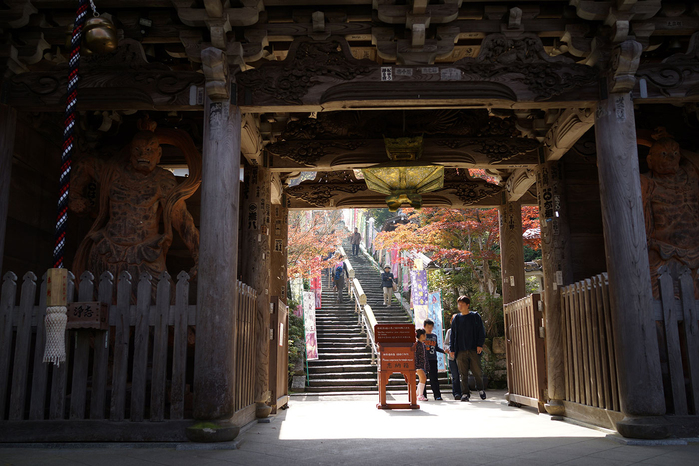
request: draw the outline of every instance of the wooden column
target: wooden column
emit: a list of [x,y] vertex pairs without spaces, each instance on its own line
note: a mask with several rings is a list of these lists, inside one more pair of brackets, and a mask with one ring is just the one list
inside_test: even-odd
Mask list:
[[278,347],[281,329],[279,323],[283,324],[284,334],[288,335],[288,315],[286,311],[278,306],[279,300],[286,304],[287,265],[288,209],[285,204],[286,201],[282,195],[282,204],[271,205],[270,243],[271,247],[271,258],[269,272],[269,292],[275,308],[272,323],[276,337],[269,345],[270,362],[269,367],[269,385],[271,393],[271,401],[272,413],[276,413],[280,407],[278,403],[279,399],[288,394],[288,337],[282,342],[283,352]]
[[522,232],[521,205],[519,201],[504,202],[498,209],[499,215],[502,285],[504,303],[510,303],[525,296],[524,251]]
[[565,201],[565,187],[563,177],[563,167],[561,162],[549,162],[539,166],[537,170],[537,185],[541,231],[542,258],[544,278],[543,295],[545,323],[548,393],[549,402],[545,406],[549,414],[564,415],[563,401],[566,395],[565,386],[563,333],[560,292],[559,287],[573,282],[573,273],[570,246],[570,236],[567,207]]
[[633,103],[628,93],[610,93],[607,100],[599,102],[595,125],[598,167],[609,285],[622,412],[628,416],[646,416],[661,415],[665,413],[658,345],[652,309],[652,298],[640,182]]
[[270,238],[269,234],[270,214],[270,172],[268,167],[260,166],[246,166],[245,171],[243,193],[243,218],[241,247],[244,252],[242,259],[242,271],[243,281],[254,288],[257,292],[255,335],[255,352],[256,356],[255,375],[255,389],[254,396],[257,407],[256,414],[258,418],[266,418],[272,409],[266,403],[269,397],[269,360],[270,296],[269,292],[270,268]]
[[200,423],[188,429],[188,436],[191,440],[212,441],[228,441],[236,437],[240,430],[229,422],[234,413],[235,385],[236,380],[235,361],[237,298],[236,288],[237,274],[241,116],[239,108],[229,103],[226,56],[219,49],[205,49],[201,54],[207,81],[204,116],[203,157],[201,195],[200,244],[196,329],[196,342],[194,380],[194,418],[200,420],[218,420],[216,429],[209,423]]
[[8,212],[9,208],[10,183],[15,136],[16,124],[16,111],[11,107],[4,104],[0,104],[0,273],[2,270],[4,251],[4,245]]

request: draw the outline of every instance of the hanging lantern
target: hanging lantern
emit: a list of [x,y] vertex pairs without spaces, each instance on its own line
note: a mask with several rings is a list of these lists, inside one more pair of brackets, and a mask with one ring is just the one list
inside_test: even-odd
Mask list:
[[390,212],[396,212],[404,202],[419,210],[422,206],[422,198],[421,194],[431,192],[442,188],[444,179],[444,166],[421,164],[418,160],[422,154],[423,146],[423,136],[418,137],[384,138],[387,155],[393,161],[362,170],[368,189],[387,195],[386,202]]
[[88,53],[102,54],[107,53],[114,52],[117,48],[118,41],[116,28],[112,22],[108,19],[100,16],[97,16],[86,20],[83,31],[84,39],[84,45]]

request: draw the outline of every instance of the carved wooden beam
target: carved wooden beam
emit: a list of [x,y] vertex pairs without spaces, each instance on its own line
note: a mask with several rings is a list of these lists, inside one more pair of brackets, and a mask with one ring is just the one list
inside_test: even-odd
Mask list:
[[635,75],[634,102],[641,103],[658,103],[662,102],[675,103],[699,100],[699,46],[699,33],[695,33],[690,40],[687,52],[673,55],[659,63],[639,65]]
[[[362,208],[386,208],[385,195],[368,190],[363,180],[357,180],[351,172],[333,172],[320,174],[315,180],[305,181],[296,186],[284,188],[284,192],[289,200],[289,206],[292,210],[309,209],[337,209],[353,207]],[[458,175],[453,169],[445,174],[444,189],[422,195],[424,207],[471,208],[495,207],[501,204],[503,188],[497,185],[491,184],[479,179],[471,179],[466,175]],[[536,204],[536,198],[529,193],[525,193],[520,200],[526,204]]]
[[[339,139],[337,140],[295,140],[278,142],[267,145],[266,149],[273,157],[270,163],[272,171],[283,172],[300,170],[311,171],[327,171],[357,169],[388,162],[384,141],[380,139]],[[540,144],[536,139],[503,137],[465,138],[444,138],[424,139],[423,154],[420,159],[421,162],[457,168],[480,168],[495,167],[505,169],[525,166],[534,167],[539,162],[536,150]]]
[[546,162],[560,159],[594,124],[594,107],[590,108],[574,108],[563,111],[555,121],[545,136],[543,145],[544,155]]
[[[148,63],[140,43],[129,39],[121,40],[118,51],[110,55],[84,57],[81,66],[81,78],[79,84],[80,97],[77,108],[86,110],[190,110],[197,108],[190,105],[190,93],[193,87],[204,86],[204,75],[193,71],[172,71],[164,65]],[[68,68],[67,64],[53,66],[50,70],[23,73],[13,77],[9,82],[8,104],[29,111],[64,111],[66,86],[68,75]]]
[[29,22],[31,15],[38,12],[37,8],[34,6],[30,0],[4,0],[4,4],[8,8],[0,10],[0,27],[14,29],[26,26]]
[[301,38],[293,43],[285,61],[265,63],[258,68],[240,73],[237,80],[241,88],[238,104],[248,112],[304,111],[324,109],[426,106],[490,106],[519,108],[586,107],[598,100],[597,71],[563,57],[548,57],[539,38],[532,34],[522,34],[516,39],[495,33],[484,40],[478,57],[462,59],[452,65],[430,66],[381,66],[369,60],[355,60],[346,41],[336,36],[321,42]]

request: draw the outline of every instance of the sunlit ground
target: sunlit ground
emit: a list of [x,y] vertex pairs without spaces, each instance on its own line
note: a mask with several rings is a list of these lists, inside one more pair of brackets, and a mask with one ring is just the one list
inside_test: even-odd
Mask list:
[[[88,445],[41,448],[0,448],[0,466],[160,466],[228,466],[232,465],[289,466],[332,465],[393,466],[457,466],[496,465],[531,466],[554,465],[577,466],[625,466],[630,465],[699,466],[699,445],[629,446],[608,438],[604,432],[560,421],[552,421],[548,415],[537,415],[533,410],[507,407],[501,392],[489,392],[489,400],[464,403],[451,400],[442,402],[422,402],[418,411],[384,411],[376,409],[377,395],[323,396],[293,396],[288,409],[270,418],[269,423],[255,423],[248,426],[233,445],[215,445],[229,449],[211,450],[211,446],[186,444],[153,446],[145,445],[114,445],[98,448]],[[403,394],[395,397],[402,402],[407,396]]]
[[[547,415],[537,415],[534,410],[508,407],[504,399],[504,392],[489,392],[489,398],[482,402],[476,393],[471,402],[459,402],[452,399],[451,394],[444,396],[445,401],[420,402],[420,410],[380,410],[375,407],[379,397],[370,395],[337,397],[327,396],[294,396],[280,428],[279,440],[346,439],[393,439],[498,438],[526,438],[534,435],[542,437],[604,437],[607,433],[567,423],[554,421]],[[407,393],[389,395],[389,401],[406,402]],[[435,426],[435,429],[421,429],[416,426]],[[475,427],[464,430],[465,425]]]

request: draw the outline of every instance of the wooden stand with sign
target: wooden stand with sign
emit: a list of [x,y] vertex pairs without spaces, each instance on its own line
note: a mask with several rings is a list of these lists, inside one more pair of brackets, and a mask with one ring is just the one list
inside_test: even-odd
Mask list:
[[[379,366],[378,370],[379,388],[379,397],[380,401],[377,405],[377,409],[419,409],[417,402],[417,394],[415,360],[415,328],[413,324],[377,324],[374,329],[375,340],[379,348]],[[387,386],[390,376],[394,373],[399,373],[403,375],[408,386],[409,403],[387,403]]]

